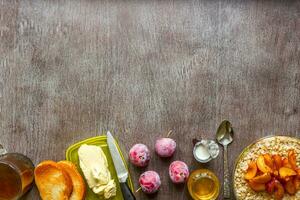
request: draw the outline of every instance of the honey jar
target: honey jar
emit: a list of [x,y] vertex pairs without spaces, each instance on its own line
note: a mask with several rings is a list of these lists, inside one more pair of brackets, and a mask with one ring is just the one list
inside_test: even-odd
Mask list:
[[205,169],[200,169],[193,171],[189,177],[187,185],[188,185],[188,190],[191,196],[194,200],[214,200],[218,197],[220,189],[220,183],[218,179],[214,173],[209,170]]
[[31,160],[25,156],[21,154],[17,153],[7,153],[5,149],[0,144],[0,200],[13,200],[20,199],[22,195],[23,195],[33,186],[34,172],[34,166]]

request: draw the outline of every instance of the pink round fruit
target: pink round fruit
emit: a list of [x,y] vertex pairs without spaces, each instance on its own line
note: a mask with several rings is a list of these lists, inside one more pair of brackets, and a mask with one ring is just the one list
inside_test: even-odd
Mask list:
[[145,167],[149,164],[150,158],[150,152],[147,146],[143,144],[136,144],[130,149],[129,154],[129,158],[131,162],[131,163],[138,167]]
[[173,183],[182,183],[186,182],[186,181],[189,176],[189,171],[188,167],[184,162],[180,161],[175,161],[173,162],[172,162],[169,168],[169,173],[170,179],[171,179]]
[[161,138],[156,141],[155,148],[156,153],[161,157],[171,157],[174,153],[176,149],[176,143],[173,139],[169,138]]
[[153,171],[147,171],[142,174],[141,174],[139,179],[139,183],[141,187],[142,191],[148,194],[152,194],[156,192],[157,192],[160,187],[161,183],[160,177],[157,172]]

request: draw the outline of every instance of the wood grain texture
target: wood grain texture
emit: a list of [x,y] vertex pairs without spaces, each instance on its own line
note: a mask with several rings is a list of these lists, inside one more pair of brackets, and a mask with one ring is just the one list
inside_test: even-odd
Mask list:
[[[257,138],[271,134],[280,134],[300,137],[300,1],[226,1],[222,0],[202,1],[25,1],[0,0],[0,142],[10,151],[22,152],[30,157],[36,164],[44,159],[63,160],[65,149],[75,142],[111,130],[119,140],[122,150],[126,153],[134,143],[146,143],[153,151],[155,139],[165,135],[169,129],[173,129],[178,148],[176,154],[171,160],[179,159],[187,162],[192,169],[204,167],[214,170],[222,182],[222,156],[207,165],[197,164],[192,157],[192,138],[198,137],[214,138],[216,129],[222,119],[229,119],[235,127],[235,141],[229,148],[230,167],[233,168],[235,158],[243,148]],[[153,154],[149,168],[160,172],[163,184],[161,190],[156,196],[148,197],[141,193],[137,193],[137,199],[178,200],[189,199],[186,188],[170,184],[167,171],[170,160],[164,161]],[[141,171],[130,165],[130,170],[136,187]],[[24,199],[39,199],[37,191],[33,189]]]

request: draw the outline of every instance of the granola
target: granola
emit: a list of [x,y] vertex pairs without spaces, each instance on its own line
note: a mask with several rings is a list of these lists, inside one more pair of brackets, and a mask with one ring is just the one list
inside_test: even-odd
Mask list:
[[[234,175],[234,179],[233,181],[236,198],[238,200],[272,200],[275,198],[266,192],[256,192],[251,189],[244,178],[244,175],[248,167],[248,163],[252,160],[256,160],[258,157],[260,155],[268,153],[271,154],[278,154],[286,157],[289,149],[294,149],[297,155],[297,164],[300,165],[300,141],[299,139],[283,136],[273,136],[271,137],[263,138],[247,148],[240,156],[235,168]],[[291,196],[286,193],[283,200],[300,200],[300,190],[295,195]]]

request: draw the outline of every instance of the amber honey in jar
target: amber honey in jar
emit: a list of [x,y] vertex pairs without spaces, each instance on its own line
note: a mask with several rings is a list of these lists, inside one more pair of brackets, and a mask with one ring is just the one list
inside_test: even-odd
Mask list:
[[24,194],[32,187],[33,181],[34,166],[30,159],[23,155],[18,153],[6,153],[0,156],[0,200],[15,200],[20,198]]
[[218,195],[219,195],[220,185],[219,181],[215,174],[209,170],[205,169],[200,169],[193,171],[189,177],[188,182],[188,190],[191,196],[194,200],[213,200],[217,199]]

